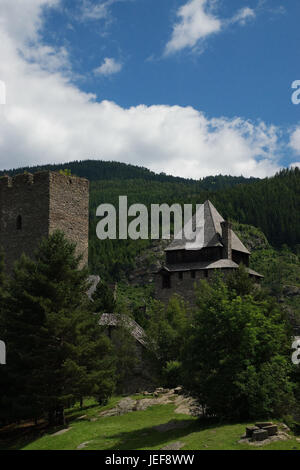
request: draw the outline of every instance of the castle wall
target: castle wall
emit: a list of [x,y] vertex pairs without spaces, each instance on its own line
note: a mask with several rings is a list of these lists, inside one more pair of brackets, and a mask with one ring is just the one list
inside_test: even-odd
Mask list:
[[[161,272],[155,275],[155,298],[160,301],[164,303],[168,303],[169,299],[175,294],[179,295],[192,306],[196,305],[195,304],[195,285],[200,281],[204,279],[209,281],[215,274],[215,270],[201,270],[197,271],[194,271],[194,279],[192,276],[190,271],[182,272],[182,279],[180,279],[178,272],[170,273],[170,288],[163,288],[163,281]],[[230,268],[225,270],[221,270],[222,273],[226,275],[233,271]]]
[[46,237],[49,229],[49,173],[38,173],[34,175],[28,174],[21,174],[12,178],[8,177],[4,177],[0,179],[0,245],[4,251],[7,270],[10,272],[15,261],[24,253],[32,257],[37,246],[42,237]]
[[208,279],[205,276],[204,271],[195,271],[195,278],[191,278],[191,271],[182,272],[182,279],[179,278],[179,273],[177,272],[170,273],[171,288],[162,288],[162,274],[158,273],[155,277],[155,298],[162,302],[167,303],[172,295],[176,294],[181,296],[192,305],[195,303],[195,291],[194,289],[195,283],[199,282],[202,279]]
[[22,253],[32,257],[42,238],[47,237],[57,229],[62,230],[68,239],[76,243],[78,252],[83,254],[82,266],[88,263],[88,234],[89,212],[89,182],[85,179],[63,175],[53,172],[46,171],[33,174],[20,174],[12,178],[7,176],[0,178],[0,245],[4,251],[7,271],[11,273],[14,262],[19,259]]
[[49,220],[49,235],[58,229],[63,231],[68,239],[77,244],[77,253],[83,256],[81,266],[88,265],[88,244],[89,222],[89,183],[86,179],[62,175],[58,173],[50,172],[50,197]]

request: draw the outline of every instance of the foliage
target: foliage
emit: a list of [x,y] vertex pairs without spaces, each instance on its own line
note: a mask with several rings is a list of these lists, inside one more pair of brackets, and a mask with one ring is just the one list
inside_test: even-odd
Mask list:
[[63,422],[63,410],[66,405],[87,394],[100,398],[109,396],[113,392],[114,382],[114,363],[109,341],[101,332],[98,326],[97,317],[90,312],[87,302],[87,270],[79,270],[80,257],[75,256],[75,245],[66,240],[62,232],[56,232],[42,241],[33,260],[23,256],[15,267],[13,278],[10,280],[8,294],[2,318],[7,348],[7,367],[8,379],[5,392],[6,407],[0,410],[2,416],[16,419],[33,417],[38,418],[47,412],[50,421],[57,420]]
[[140,365],[140,357],[137,356],[136,341],[131,332],[130,328],[126,322],[126,315],[124,315],[117,327],[111,333],[111,338],[115,347],[116,361],[116,382],[117,380],[116,388],[117,392],[124,393],[126,392],[126,388],[135,377],[137,367]]
[[[173,373],[174,371],[175,363],[179,361],[182,349],[185,345],[186,341],[186,334],[189,323],[189,319],[185,305],[183,301],[178,296],[174,295],[170,300],[167,306],[155,300],[152,303],[148,313],[149,317],[146,332],[148,336],[152,341],[152,346],[157,358],[157,367],[162,379],[168,381],[167,376],[173,366]],[[178,368],[177,381],[180,378],[179,365]]]
[[179,361],[174,360],[172,361],[167,361],[167,362],[163,369],[162,374],[164,385],[165,386],[169,388],[173,388],[176,387],[181,383],[182,379],[182,363]]
[[266,297],[257,299],[251,292],[241,296],[230,290],[221,277],[217,277],[212,285],[202,280],[198,289],[197,308],[195,312],[192,327],[183,356],[184,383],[187,387],[205,406],[208,414],[229,417],[244,418],[264,416],[280,416],[294,405],[293,388],[290,378],[291,365],[290,356],[290,333],[285,317],[274,300]]
[[[96,236],[96,209],[100,203],[112,203],[117,209],[119,195],[128,195],[128,204],[137,203],[145,204],[149,210],[152,203],[163,203],[198,204],[210,199],[224,218],[229,218],[239,223],[253,225],[264,232],[272,246],[279,249],[284,243],[296,252],[300,237],[300,217],[298,208],[300,204],[300,172],[298,168],[283,170],[273,177],[260,180],[253,178],[234,177],[221,175],[194,180],[154,173],[144,168],[122,163],[89,160],[81,162],[72,162],[62,165],[49,165],[24,169],[33,172],[43,170],[64,170],[66,164],[73,174],[86,177],[91,181],[90,202],[90,242],[89,249],[90,271],[98,274],[109,281],[118,281],[128,275],[135,265],[135,258],[152,243],[148,240],[104,240],[100,242]],[[22,169],[3,172],[1,174],[18,174]]]
[[92,298],[93,298],[93,302],[92,307],[93,311],[99,313],[112,313],[115,311],[116,303],[113,290],[105,281],[100,281],[97,286]]
[[72,175],[72,171],[69,169],[63,168],[65,169],[61,169],[60,168],[59,173],[66,176],[70,176]]
[[289,170],[283,170],[272,178],[240,184],[236,184],[215,191],[205,186],[204,181],[180,181],[170,180],[163,182],[153,179],[136,178],[133,173],[131,179],[116,179],[96,181],[91,182],[90,209],[90,271],[97,272],[107,279],[118,281],[129,276],[136,264],[136,260],[143,252],[151,247],[151,240],[105,240],[99,241],[96,236],[96,208],[102,203],[112,203],[117,209],[119,195],[128,195],[128,205],[139,202],[146,205],[149,215],[151,204],[166,203],[170,205],[174,203],[185,204],[198,204],[210,199],[222,216],[236,221],[236,225],[243,224],[243,230],[244,234],[247,227],[248,233],[245,240],[254,243],[254,249],[270,249],[267,238],[271,245],[278,249],[285,244],[295,252],[300,238],[300,217],[298,208],[300,204],[300,170],[296,168]]

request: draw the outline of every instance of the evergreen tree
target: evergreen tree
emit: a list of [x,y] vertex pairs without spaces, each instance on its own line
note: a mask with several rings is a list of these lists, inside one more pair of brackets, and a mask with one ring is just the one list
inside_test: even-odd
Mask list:
[[48,238],[43,240],[32,261],[24,255],[16,265],[9,287],[9,294],[3,318],[8,352],[8,368],[10,388],[10,414],[16,418],[39,417],[47,411],[50,423],[64,423],[64,406],[85,394],[109,396],[113,389],[114,368],[109,342],[101,334],[97,316],[90,312],[86,293],[87,289],[87,269],[79,269],[80,257],[75,254],[75,244],[69,242],[61,232],[57,231]]
[[179,296],[175,295],[171,297],[167,306],[157,301],[153,301],[150,308],[148,325],[146,331],[148,336],[151,340],[152,349],[155,354],[157,371],[166,386],[176,386],[180,381],[180,367],[181,353],[185,345],[187,337],[187,333],[190,320],[183,300]]
[[113,313],[115,310],[116,303],[113,290],[108,285],[105,281],[100,281],[97,286],[92,298],[93,298],[93,311],[99,313]]

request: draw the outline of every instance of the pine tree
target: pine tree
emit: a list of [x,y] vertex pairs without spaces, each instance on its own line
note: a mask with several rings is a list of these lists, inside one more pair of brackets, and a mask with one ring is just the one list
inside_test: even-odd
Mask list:
[[93,295],[93,308],[94,312],[101,313],[112,313],[115,311],[116,303],[114,296],[113,290],[109,287],[107,283],[101,280],[98,284],[95,291]]
[[64,407],[84,394],[102,394],[101,385],[106,396],[112,392],[114,372],[109,342],[102,336],[97,317],[91,313],[86,293],[88,286],[86,269],[79,269],[80,257],[75,254],[76,246],[65,238],[62,232],[57,231],[48,238],[43,240],[35,255],[35,261],[23,256],[15,267],[13,277],[9,286],[9,294],[4,319],[8,349],[8,355],[10,382],[13,386],[10,405],[12,414],[16,418],[38,417],[46,413],[51,424],[64,422]]

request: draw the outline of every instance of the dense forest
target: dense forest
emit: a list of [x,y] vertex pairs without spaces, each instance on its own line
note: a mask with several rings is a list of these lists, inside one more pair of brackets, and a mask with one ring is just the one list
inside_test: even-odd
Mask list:
[[96,236],[96,209],[99,204],[106,202],[118,207],[118,195],[128,195],[128,205],[135,203],[142,203],[146,205],[150,213],[150,205],[156,203],[166,203],[170,205],[174,203],[187,204],[203,203],[206,199],[210,199],[217,209],[224,217],[236,222],[255,226],[259,228],[266,236],[271,245],[278,249],[285,245],[295,252],[299,249],[300,231],[300,170],[297,168],[292,170],[283,170],[272,178],[268,178],[248,184],[239,184],[216,191],[206,190],[197,185],[181,182],[167,182],[149,181],[141,179],[95,181],[91,183],[90,214],[90,266],[92,271],[107,276],[109,272],[116,281],[121,272],[129,272],[135,262],[135,258],[142,250],[151,245],[151,240],[107,240],[100,242]]
[[219,176],[211,176],[197,180],[171,176],[164,173],[157,174],[146,168],[129,164],[111,161],[93,160],[87,160],[83,161],[75,161],[62,164],[50,164],[41,166],[25,167],[0,171],[0,177],[6,174],[12,175],[28,171],[34,173],[38,171],[46,171],[44,170],[59,171],[68,168],[72,174],[81,177],[85,177],[91,181],[104,180],[115,180],[140,179],[148,181],[171,182],[179,182],[194,186],[198,189],[213,190],[217,190],[243,183],[244,184],[251,183],[259,180],[256,178],[251,178],[217,175]]
[[[300,225],[300,172],[298,168],[281,171],[273,177],[260,180],[219,176],[206,178],[196,181],[155,174],[146,169],[123,164],[87,161],[66,164],[57,169],[69,174],[90,177],[90,220],[89,271],[102,277],[91,302],[86,295],[88,270],[78,271],[79,259],[75,254],[75,247],[59,231],[42,241],[34,261],[24,256],[17,264],[12,278],[6,280],[3,259],[0,253],[0,327],[4,341],[10,345],[7,368],[0,381],[7,392],[0,396],[0,423],[7,424],[25,419],[46,419],[50,425],[65,425],[65,409],[90,396],[103,405],[116,390],[121,390],[127,380],[132,381],[135,361],[133,339],[123,327],[116,337],[116,348],[98,328],[96,313],[111,312],[132,316],[144,329],[151,341],[147,352],[158,383],[172,388],[180,383],[204,406],[204,415],[239,420],[284,416],[293,412],[298,414],[299,393],[299,373],[292,368],[290,338],[292,330],[300,331],[299,291],[300,284],[299,245]],[[256,288],[243,267],[225,280],[216,275],[211,284],[203,280],[196,291],[197,308],[187,315],[187,305],[175,295],[166,307],[154,299],[152,282],[136,284],[129,279],[140,268],[144,273],[150,267],[155,250],[163,253],[161,240],[99,240],[96,235],[96,209],[102,203],[111,203],[117,208],[120,195],[128,197],[128,204],[141,203],[147,206],[149,213],[151,204],[200,204],[209,198],[225,219],[231,219],[236,233],[252,251],[251,266],[265,276],[260,289]],[[46,169],[36,167],[30,171]],[[117,282],[117,289],[110,288]]]
[[71,162],[61,165],[51,165],[5,171],[0,173],[12,175],[24,171],[59,170],[68,169],[74,175],[88,178],[91,182],[90,193],[90,271],[113,281],[119,280],[122,275],[128,273],[134,267],[136,257],[147,247],[151,246],[151,240],[111,240],[99,241],[96,236],[96,208],[103,203],[112,203],[117,209],[119,195],[128,196],[128,205],[135,203],[145,204],[150,212],[151,204],[160,203],[200,204],[209,198],[223,217],[242,224],[248,224],[259,228],[266,236],[270,244],[277,249],[285,245],[295,252],[299,251],[300,229],[300,168],[284,169],[273,177],[261,179],[217,175],[197,180],[179,178],[163,174],[156,174],[145,168],[122,163],[89,160]]

